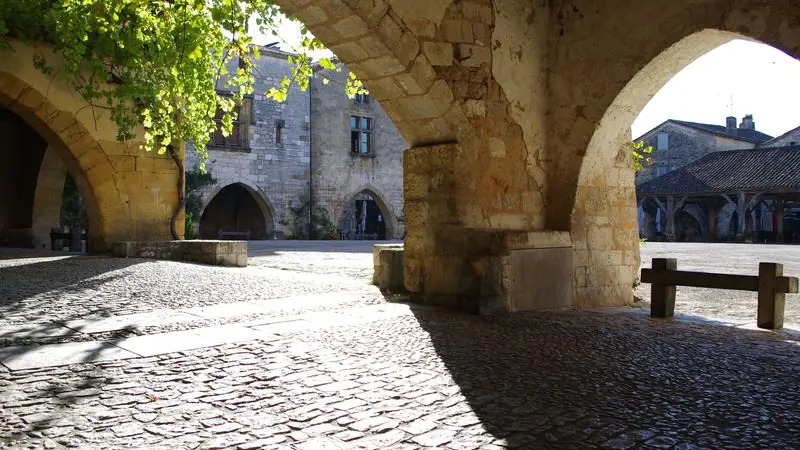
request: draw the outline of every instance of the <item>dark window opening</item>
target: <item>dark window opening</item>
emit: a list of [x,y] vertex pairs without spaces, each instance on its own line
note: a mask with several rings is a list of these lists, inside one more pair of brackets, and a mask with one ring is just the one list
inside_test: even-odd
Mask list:
[[282,120],[278,120],[276,121],[275,130],[275,144],[279,144],[283,143],[283,131],[285,127],[285,122]]
[[223,111],[218,108],[215,118],[217,126],[213,136],[213,145],[223,147],[244,147],[243,130],[243,124],[241,120],[241,106],[235,106],[233,113],[235,116],[230,136],[224,136],[222,132],[222,123]]
[[369,155],[372,153],[371,140],[371,134],[372,130],[371,125],[371,118],[355,116],[351,116],[351,153],[361,155]]

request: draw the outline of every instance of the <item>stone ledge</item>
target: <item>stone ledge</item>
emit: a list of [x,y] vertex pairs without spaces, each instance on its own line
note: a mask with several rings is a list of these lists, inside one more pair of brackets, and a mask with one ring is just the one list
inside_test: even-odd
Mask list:
[[373,282],[382,291],[386,290],[392,292],[405,292],[404,277],[404,248],[403,244],[376,244],[373,249],[373,261],[374,265]]
[[113,255],[119,257],[129,257],[146,258],[192,262],[213,265],[247,267],[247,241],[195,240],[187,241],[127,241],[114,243],[112,249]]

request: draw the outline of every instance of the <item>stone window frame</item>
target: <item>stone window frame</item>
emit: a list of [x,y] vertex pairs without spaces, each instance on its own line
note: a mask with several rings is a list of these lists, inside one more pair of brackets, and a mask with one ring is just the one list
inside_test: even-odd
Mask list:
[[[250,153],[252,149],[250,145],[249,133],[250,125],[254,125],[254,99],[253,95],[245,95],[242,104],[237,105],[238,111],[237,117],[233,122],[234,126],[234,130],[238,129],[239,139],[239,144],[230,144],[225,141],[230,137],[223,137],[222,143],[217,143],[217,137],[221,135],[218,128],[213,132],[209,143],[207,146],[208,150]],[[223,92],[217,93],[222,96],[228,96],[232,94]],[[215,119],[219,124],[220,120],[215,117]]]
[[[374,116],[365,114],[358,112],[350,112],[349,117],[350,133],[351,137],[350,142],[350,149],[349,154],[354,157],[375,157],[375,144],[374,140],[375,126],[375,120]],[[367,143],[368,151],[366,154],[359,151],[354,151],[353,142],[353,133],[358,130],[359,136],[359,149],[360,151],[361,137],[362,134],[368,134]],[[369,120],[369,125],[367,129],[353,127],[353,118]]]

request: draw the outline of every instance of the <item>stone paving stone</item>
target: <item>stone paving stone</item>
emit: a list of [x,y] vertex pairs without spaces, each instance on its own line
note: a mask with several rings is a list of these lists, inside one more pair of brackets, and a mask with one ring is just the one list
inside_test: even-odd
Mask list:
[[224,344],[272,337],[268,334],[252,328],[243,327],[239,325],[223,325],[215,327],[210,327],[150,335],[138,336],[123,339],[115,342],[117,346],[145,357],[175,352],[184,351]]
[[[148,357],[12,371],[0,366],[0,448],[137,448],[158,449],[207,448],[271,449],[326,448],[409,449],[427,448],[462,449],[536,448],[577,449],[613,447],[689,449],[764,448],[779,450],[800,448],[800,389],[791,370],[799,365],[798,339],[790,334],[768,333],[676,321],[651,321],[646,314],[579,312],[524,314],[484,317],[414,307],[406,314],[386,318],[374,308],[355,314],[349,309],[363,307],[374,301],[350,294],[337,297],[336,304],[277,308],[260,318],[229,317],[203,326],[260,321],[260,325],[310,317],[351,317],[348,327],[317,321],[314,326],[271,338],[242,341]],[[48,297],[38,294],[20,300],[20,307],[37,320],[50,320],[56,303],[66,317],[79,318],[101,299],[112,314],[168,308],[173,309],[270,298],[261,285],[273,282],[255,271],[233,277],[214,268],[155,264],[161,275],[144,263],[87,278],[94,284]],[[315,287],[314,273],[275,273],[285,293]],[[77,286],[81,283],[70,271],[105,267],[109,264],[76,257],[72,266],[48,274]],[[0,325],[21,324],[23,315],[1,306],[0,313],[11,312],[12,322],[0,315]],[[136,294],[128,298],[118,295],[122,287]],[[165,277],[172,284],[169,291],[161,288]],[[205,279],[224,284],[223,290]]]
[[41,323],[37,324],[16,325],[0,327],[0,340],[28,338],[58,337],[72,335],[76,333],[76,331],[55,323]]
[[198,320],[198,315],[189,314],[170,309],[159,309],[161,310],[152,311],[145,313],[83,319],[64,322],[65,326],[72,329],[86,334],[97,333],[119,330],[130,329],[130,330],[142,328],[148,326],[156,326]]
[[91,362],[114,360],[139,357],[140,355],[117,346],[109,342],[94,341],[74,343],[50,344],[38,346],[0,348],[0,363],[12,370],[17,370],[41,368]]
[[263,313],[269,311],[267,306],[259,304],[255,304],[251,302],[238,302],[234,303],[227,303],[223,304],[202,306],[191,308],[181,309],[180,312],[198,317],[215,319],[220,318],[226,318]]

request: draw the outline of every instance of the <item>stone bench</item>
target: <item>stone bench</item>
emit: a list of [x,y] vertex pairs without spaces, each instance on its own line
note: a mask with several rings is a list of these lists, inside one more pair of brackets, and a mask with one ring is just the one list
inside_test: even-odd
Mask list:
[[213,265],[247,267],[247,241],[195,240],[186,240],[184,241],[130,241],[113,243],[112,254],[118,257],[126,257],[147,258],[200,263]]

